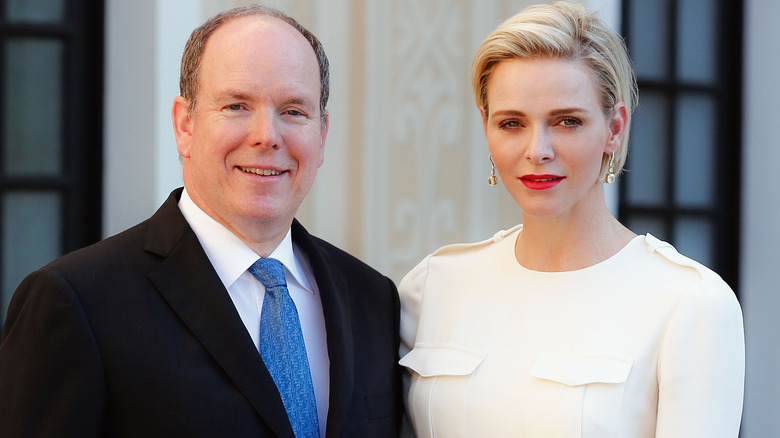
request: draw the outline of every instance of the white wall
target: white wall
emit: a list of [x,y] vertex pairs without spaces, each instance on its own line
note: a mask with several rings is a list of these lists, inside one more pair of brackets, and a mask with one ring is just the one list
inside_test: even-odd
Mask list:
[[150,1],[129,2],[118,0],[111,0],[106,3],[106,76],[105,101],[104,198],[103,202],[104,218],[103,235],[112,234],[136,222],[151,211],[154,205],[153,191],[155,178],[147,169],[156,160],[154,107],[156,86],[156,75],[154,58],[155,48],[156,24],[147,20],[154,15],[155,3]]
[[209,16],[230,5],[227,0],[106,0],[106,65],[103,235],[108,236],[123,230],[149,217],[174,188],[182,185],[181,172],[170,115],[173,98],[178,95],[179,64],[185,42],[191,31]]
[[746,0],[745,5],[745,45],[743,143],[742,181],[733,181],[742,187],[742,221],[741,301],[745,318],[747,359],[746,398],[743,419],[742,437],[780,437],[780,343],[777,338],[780,333],[780,252],[780,191],[777,176],[780,165],[780,136],[777,131],[778,102],[780,98],[780,34],[777,27],[780,22],[780,3],[775,0]]

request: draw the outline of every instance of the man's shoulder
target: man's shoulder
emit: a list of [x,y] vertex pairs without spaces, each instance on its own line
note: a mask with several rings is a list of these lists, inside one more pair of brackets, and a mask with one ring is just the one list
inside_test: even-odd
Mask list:
[[96,271],[100,271],[122,263],[122,259],[136,258],[139,253],[143,252],[144,238],[149,221],[144,221],[122,232],[63,255],[46,265],[43,269],[51,269],[63,272],[71,272],[86,269]]
[[[183,217],[180,220],[181,224],[172,219],[172,215],[177,214],[176,204],[169,199],[149,218],[125,230],[84,247],[65,254],[48,264],[45,268],[63,271],[70,271],[86,269],[97,271],[105,269],[121,270],[121,266],[126,264],[133,260],[146,257],[142,254],[148,253],[147,257],[159,258],[155,256],[155,248],[162,245],[172,247],[175,243],[165,242],[158,242],[165,239],[180,240],[183,232],[187,230]],[[182,232],[174,232],[176,229]]]
[[336,269],[344,274],[345,277],[364,276],[390,281],[387,277],[365,262],[350,253],[323,239],[310,234],[306,230],[298,221],[293,222],[293,242],[304,250],[307,256],[313,264],[319,264]]
[[[330,262],[336,264],[353,266],[357,268],[369,269],[376,272],[373,268],[355,256],[343,249],[319,237],[309,234],[303,238],[308,240],[310,246],[317,251],[317,255],[326,259]],[[309,248],[305,248],[308,256],[313,257]],[[294,241],[297,245],[301,243],[300,237],[297,241],[294,237]]]

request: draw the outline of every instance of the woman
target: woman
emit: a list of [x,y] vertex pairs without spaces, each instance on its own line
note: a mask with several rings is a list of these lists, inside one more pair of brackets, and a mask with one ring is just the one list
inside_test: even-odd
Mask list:
[[594,13],[574,4],[564,2],[528,8],[499,26],[479,47],[473,64],[472,79],[491,158],[505,186],[522,211],[524,223],[481,243],[445,246],[426,258],[405,277],[399,287],[402,301],[402,363],[411,373],[407,406],[418,437],[505,436],[540,437],[736,437],[741,419],[744,372],[744,343],[741,310],[731,289],[712,271],[649,234],[637,236],[613,217],[605,205],[602,183],[613,182],[625,162],[631,115],[637,97],[634,75],[622,40],[612,34]]

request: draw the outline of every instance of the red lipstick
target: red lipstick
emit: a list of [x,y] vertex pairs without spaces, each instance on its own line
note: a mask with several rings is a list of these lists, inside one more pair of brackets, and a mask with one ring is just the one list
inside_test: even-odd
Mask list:
[[554,187],[562,181],[565,177],[554,175],[545,174],[541,175],[529,174],[519,178],[522,183],[531,190],[546,190]]

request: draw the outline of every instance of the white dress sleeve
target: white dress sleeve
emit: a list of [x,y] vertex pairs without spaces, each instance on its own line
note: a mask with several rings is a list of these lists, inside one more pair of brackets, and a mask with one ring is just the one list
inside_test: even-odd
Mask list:
[[399,284],[398,290],[401,304],[400,327],[400,336],[401,340],[400,349],[400,357],[403,357],[413,349],[415,342],[420,314],[424,287],[428,271],[428,267],[430,256],[424,259],[407,274]]
[[662,343],[658,364],[658,383],[659,387],[656,438],[683,437],[732,438],[738,436],[742,411],[745,363],[745,354],[743,320],[741,310],[734,294],[727,284],[718,277],[709,277],[702,281],[684,286],[691,289],[682,294],[676,309],[669,320]]

